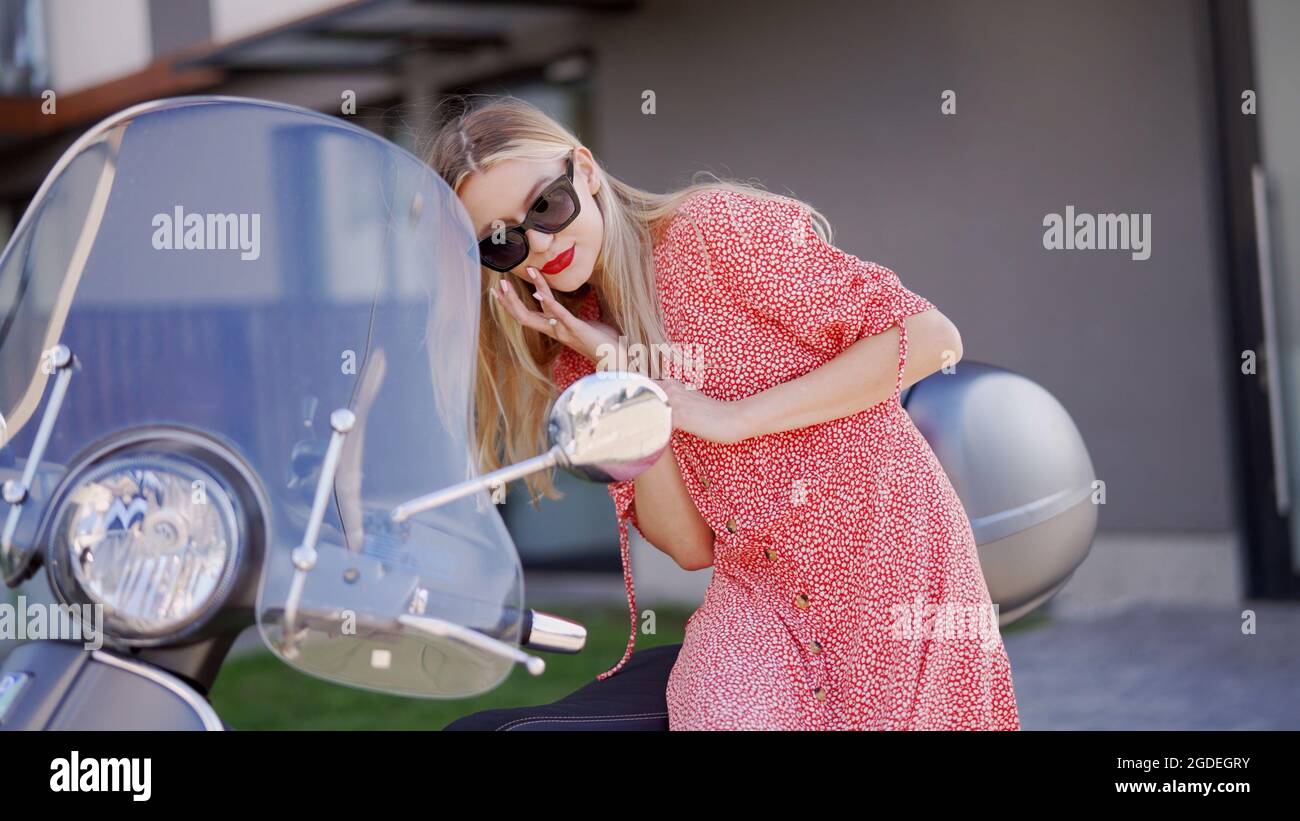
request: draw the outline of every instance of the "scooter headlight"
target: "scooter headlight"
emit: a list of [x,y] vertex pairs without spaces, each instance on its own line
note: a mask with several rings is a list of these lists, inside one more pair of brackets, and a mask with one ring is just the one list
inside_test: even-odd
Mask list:
[[112,457],[88,470],[62,498],[54,514],[49,549],[54,585],[61,598],[70,603],[103,604],[105,633],[128,643],[148,644],[153,639],[175,636],[196,623],[226,596],[237,563],[240,533],[235,505],[219,478],[201,463],[177,453],[136,453]]

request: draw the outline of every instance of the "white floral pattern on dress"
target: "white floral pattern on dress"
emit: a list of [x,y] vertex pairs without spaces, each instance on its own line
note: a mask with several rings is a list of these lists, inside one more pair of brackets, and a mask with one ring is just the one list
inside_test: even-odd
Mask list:
[[[899,327],[898,366],[892,396],[860,414],[724,446],[675,430],[670,441],[691,497],[716,534],[713,575],[702,604],[687,621],[682,648],[666,685],[670,730],[695,729],[1020,729],[1011,672],[967,516],[944,470],[898,400],[908,344],[903,319],[935,306],[904,287],[892,270],[841,251],[818,237],[807,209],[794,200],[710,188],[686,199],[655,242],[654,257],[667,334],[674,343],[699,345],[706,355],[699,389],[717,400],[738,400],[813,371],[860,339]],[[635,523],[634,482],[611,484],[632,630],[622,659],[597,679],[616,675],[632,654],[638,625],[627,528]],[[594,370],[594,363],[565,348],[552,369],[559,390]],[[593,293],[580,310],[588,319],[600,316]]]

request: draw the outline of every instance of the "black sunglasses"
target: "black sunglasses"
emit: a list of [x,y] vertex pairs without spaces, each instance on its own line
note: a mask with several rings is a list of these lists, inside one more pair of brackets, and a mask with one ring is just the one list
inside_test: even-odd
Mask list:
[[533,229],[549,234],[556,234],[568,225],[578,216],[580,209],[579,199],[573,184],[574,165],[571,153],[566,160],[566,172],[545,188],[531,206],[521,224],[507,228],[503,234],[494,230],[490,236],[480,241],[478,247],[480,260],[483,265],[499,272],[509,272],[528,258],[530,250],[525,231]]

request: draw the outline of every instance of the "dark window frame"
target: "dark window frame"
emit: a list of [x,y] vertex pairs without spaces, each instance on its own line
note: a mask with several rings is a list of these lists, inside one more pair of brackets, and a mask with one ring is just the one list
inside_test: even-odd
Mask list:
[[1210,105],[1208,129],[1218,174],[1211,176],[1219,209],[1218,271],[1222,302],[1226,307],[1223,360],[1227,365],[1228,403],[1236,528],[1241,544],[1240,559],[1247,597],[1269,599],[1300,599],[1300,573],[1292,558],[1289,516],[1279,516],[1275,506],[1274,454],[1270,437],[1270,416],[1266,381],[1261,373],[1247,379],[1240,372],[1241,351],[1249,349],[1263,353],[1264,328],[1250,171],[1261,159],[1259,128],[1255,117],[1240,114],[1241,91],[1256,88],[1249,3],[1238,0],[1205,0],[1198,44],[1208,53],[1206,85]]

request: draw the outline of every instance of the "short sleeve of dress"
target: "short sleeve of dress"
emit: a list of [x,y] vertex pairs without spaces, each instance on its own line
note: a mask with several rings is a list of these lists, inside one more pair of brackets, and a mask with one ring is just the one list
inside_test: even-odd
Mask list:
[[929,301],[905,287],[893,270],[874,262],[865,261],[824,241],[816,231],[809,209],[799,201],[784,196],[765,196],[712,188],[692,198],[685,209],[695,221],[708,258],[710,275],[718,277],[718,286],[732,290],[736,302],[759,315],[762,320],[779,325],[805,345],[833,357],[858,340],[881,333],[907,317],[936,307]]

